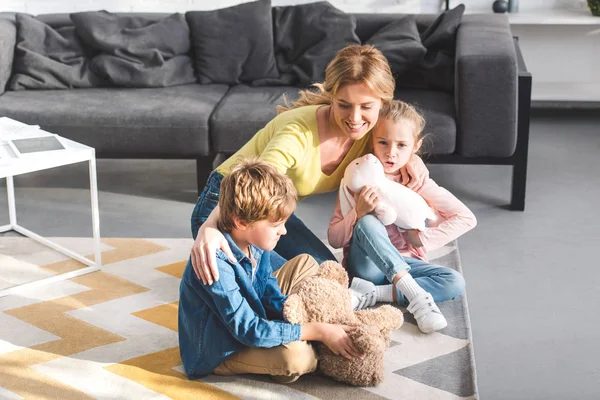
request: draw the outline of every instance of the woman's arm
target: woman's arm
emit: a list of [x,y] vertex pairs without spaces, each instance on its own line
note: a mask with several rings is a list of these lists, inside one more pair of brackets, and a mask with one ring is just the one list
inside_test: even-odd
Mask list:
[[418,233],[420,241],[427,251],[443,246],[451,241],[456,239],[476,226],[477,222],[476,218],[467,206],[446,189],[437,185],[433,180],[428,179],[422,190],[418,193],[427,201],[427,203],[437,211],[441,218],[440,222],[435,226],[429,228],[422,232]]
[[402,178],[400,183],[415,191],[419,191],[429,177],[429,172],[421,158],[417,154],[412,154],[408,162],[405,166],[401,168],[401,174]]
[[219,206],[217,205],[210,214],[206,221],[199,228],[198,233],[191,250],[191,259],[193,267],[197,277],[201,280],[204,285],[212,285],[214,281],[218,281],[219,277],[218,268],[216,260],[216,253],[217,249],[221,249],[229,258],[232,262],[236,261],[232,253],[228,243],[223,234],[217,228],[217,221],[219,213]]

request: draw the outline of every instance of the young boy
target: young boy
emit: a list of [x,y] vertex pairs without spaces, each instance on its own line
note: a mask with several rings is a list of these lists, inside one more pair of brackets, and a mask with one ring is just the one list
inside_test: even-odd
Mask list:
[[[303,279],[316,273],[319,267],[316,261],[308,255],[300,255],[289,261],[274,273],[271,268],[269,252],[275,247],[281,235],[286,234],[285,223],[294,210],[297,202],[296,190],[290,180],[267,163],[249,160],[240,162],[222,181],[219,202],[220,213],[217,225],[226,238],[236,260],[232,262],[220,249],[216,254],[220,280],[206,286],[197,278],[190,261],[186,267],[180,285],[179,316],[179,334],[180,352],[186,374],[192,380],[211,373],[229,375],[250,373],[271,375],[277,382],[288,383],[297,380],[299,376],[315,371],[318,357],[309,341],[322,341],[336,354],[340,354],[348,358],[361,357],[347,334],[354,328],[347,326],[321,323],[291,324],[283,320],[282,310],[285,299]],[[355,308],[373,304],[375,300],[353,292],[353,304]]]

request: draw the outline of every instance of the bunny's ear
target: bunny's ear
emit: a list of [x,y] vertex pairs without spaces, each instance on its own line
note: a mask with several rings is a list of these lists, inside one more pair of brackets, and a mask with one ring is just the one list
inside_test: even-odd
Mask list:
[[354,198],[350,192],[346,184],[342,182],[339,189],[340,206],[341,210],[343,216],[347,215],[355,206],[356,202]]

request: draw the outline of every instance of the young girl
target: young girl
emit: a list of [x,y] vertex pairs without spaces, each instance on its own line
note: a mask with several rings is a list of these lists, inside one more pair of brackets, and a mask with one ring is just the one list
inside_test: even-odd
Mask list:
[[[397,302],[413,314],[421,332],[428,333],[444,328],[448,323],[435,303],[456,298],[463,293],[465,285],[463,277],[452,269],[428,263],[427,251],[443,246],[476,226],[476,217],[460,200],[428,178],[422,187],[417,191],[440,216],[435,225],[424,231],[411,230],[400,233],[395,225],[384,226],[372,213],[378,201],[378,191],[371,187],[365,187],[356,195],[356,207],[344,217],[341,212],[339,197],[328,230],[329,243],[335,248],[344,247],[344,264],[354,278],[352,284],[355,289],[371,286],[371,305],[378,301]],[[381,109],[379,121],[372,131],[373,151],[382,164],[387,178],[400,183],[402,179],[401,170],[412,155],[418,151],[422,143],[421,134],[425,124],[424,118],[415,108],[401,101],[391,101]]]

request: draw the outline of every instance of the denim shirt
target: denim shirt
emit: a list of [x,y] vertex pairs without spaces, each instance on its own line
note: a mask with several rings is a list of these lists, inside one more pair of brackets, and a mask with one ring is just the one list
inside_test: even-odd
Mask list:
[[210,373],[228,357],[246,347],[272,347],[299,340],[301,335],[301,326],[283,321],[282,309],[286,297],[282,294],[278,283],[271,270],[269,253],[250,245],[250,250],[257,265],[254,280],[252,280],[252,262],[231,239],[230,235],[225,233],[226,238],[237,262],[232,263],[222,250],[217,250],[216,257],[220,279],[211,285],[205,285],[196,276],[190,260],[186,267],[180,283],[180,296],[178,314],[178,331],[181,357],[185,372],[190,379],[196,379]]

